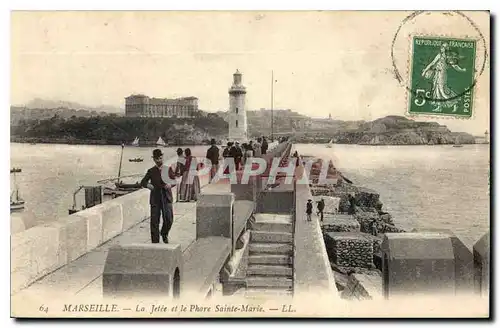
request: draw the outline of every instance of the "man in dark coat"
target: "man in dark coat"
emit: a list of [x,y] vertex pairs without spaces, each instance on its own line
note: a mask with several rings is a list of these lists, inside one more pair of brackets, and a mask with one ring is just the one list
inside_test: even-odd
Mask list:
[[267,153],[268,147],[268,143],[265,137],[262,137],[261,154],[263,154],[263,155]]
[[[160,235],[161,235],[164,243],[168,243],[168,235],[173,223],[173,209],[172,205],[173,199],[171,186],[162,180],[162,170],[168,170],[168,176],[170,179],[175,181],[175,174],[171,168],[163,165],[163,154],[160,149],[155,149],[153,152],[153,159],[156,165],[149,169],[141,182],[141,187],[150,189],[150,204],[151,214],[150,221],[151,239],[152,243],[159,243]],[[163,223],[160,231],[159,226],[161,213],[163,217]]]
[[311,217],[313,208],[312,200],[310,199],[308,199],[306,206],[306,211],[307,221],[311,221]]
[[218,170],[219,166],[219,149],[216,145],[216,141],[215,139],[211,139],[211,147],[207,150],[206,157],[211,163],[210,177],[210,181],[212,180]]
[[325,207],[325,203],[323,198],[321,198],[321,200],[317,202],[317,211],[318,209],[317,215],[320,215],[320,221],[323,221],[324,219],[324,212],[323,212]]

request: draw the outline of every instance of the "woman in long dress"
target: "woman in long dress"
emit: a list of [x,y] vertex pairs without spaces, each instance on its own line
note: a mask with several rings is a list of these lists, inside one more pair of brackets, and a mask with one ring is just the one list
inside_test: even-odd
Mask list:
[[[432,61],[422,72],[422,76],[428,79],[432,78],[432,99],[431,103],[438,106],[437,109],[441,106],[447,108],[454,107],[459,101],[456,92],[448,87],[447,82],[447,69],[450,67],[460,72],[465,72],[466,68],[461,68],[456,62],[455,58],[447,54],[448,44],[444,43],[441,47],[439,52]],[[456,111],[455,107],[454,111]]]
[[179,189],[179,201],[183,202],[196,201],[197,197],[200,192],[200,182],[199,178],[197,174],[198,167],[198,163],[195,157],[191,155],[191,150],[187,147],[184,152],[185,154],[185,163],[184,168],[182,174],[182,178]]
[[[178,148],[176,152],[177,156],[177,160],[176,161],[174,169],[173,167],[175,178],[181,177],[184,170],[185,163],[185,159],[183,154],[184,152],[182,148]],[[176,189],[176,201],[179,201],[180,185],[181,184],[177,184]]]

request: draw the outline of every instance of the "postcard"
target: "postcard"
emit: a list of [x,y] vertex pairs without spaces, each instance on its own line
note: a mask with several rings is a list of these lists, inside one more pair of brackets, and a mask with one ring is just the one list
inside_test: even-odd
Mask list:
[[11,221],[11,316],[17,318],[373,318],[488,318],[490,314],[490,17],[489,11],[12,11],[11,16],[10,199]]

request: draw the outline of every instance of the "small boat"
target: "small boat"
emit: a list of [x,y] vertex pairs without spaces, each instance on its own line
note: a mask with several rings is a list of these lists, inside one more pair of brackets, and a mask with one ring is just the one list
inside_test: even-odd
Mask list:
[[16,181],[15,174],[14,176],[14,180],[15,190],[11,193],[10,198],[10,211],[16,211],[24,209],[25,205],[25,201],[19,195],[19,188]]
[[[73,203],[72,207],[68,211],[69,215],[76,213],[81,210],[85,210],[86,209],[102,203],[103,199],[103,190],[102,186],[79,186],[73,194]],[[76,196],[83,188],[85,191],[85,205],[81,205],[81,209],[77,209],[76,200]]]
[[453,147],[463,147],[463,145],[459,142],[459,138],[458,136],[455,140],[455,145],[454,143]]
[[[124,144],[122,144],[121,149],[120,159],[117,178],[106,179],[104,180],[98,181],[98,183],[103,183],[107,182],[118,181],[114,183],[114,187],[103,187],[103,195],[110,195],[114,198],[130,193],[142,188],[139,182],[132,184],[123,183],[121,179],[125,177],[121,177],[121,171],[123,155]],[[137,176],[137,175],[133,175],[128,177]]]
[[129,159],[129,162],[143,162],[143,158],[137,157],[138,158],[133,158]]
[[164,140],[160,137],[159,137],[156,143],[157,146],[163,146],[163,147],[167,146]]
[[12,168],[11,170],[10,168],[10,173],[18,173],[22,172],[22,169],[20,168]]
[[332,138],[326,146],[328,148],[332,148],[333,144],[333,140]]
[[139,139],[137,136],[131,144],[131,146],[133,146],[138,147],[139,145]]

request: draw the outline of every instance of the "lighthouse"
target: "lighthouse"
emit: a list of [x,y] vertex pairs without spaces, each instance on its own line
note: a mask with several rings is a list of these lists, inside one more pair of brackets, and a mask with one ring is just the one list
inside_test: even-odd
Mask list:
[[237,70],[233,75],[233,83],[228,92],[229,94],[229,141],[238,141],[242,142],[247,140],[247,119],[246,115],[245,104],[246,88],[242,84],[242,74]]

